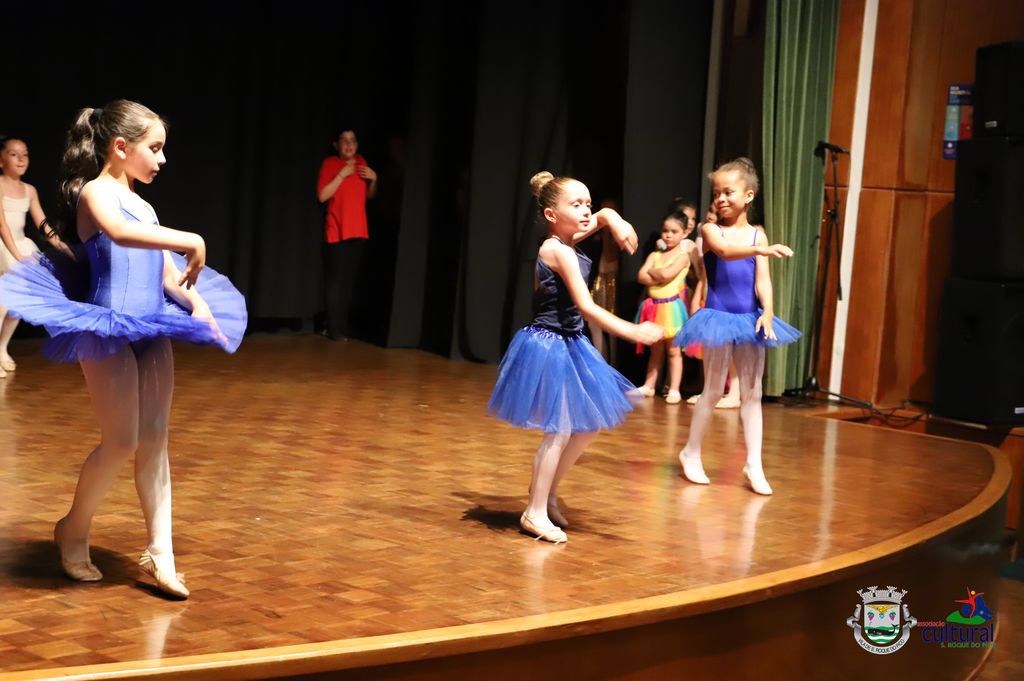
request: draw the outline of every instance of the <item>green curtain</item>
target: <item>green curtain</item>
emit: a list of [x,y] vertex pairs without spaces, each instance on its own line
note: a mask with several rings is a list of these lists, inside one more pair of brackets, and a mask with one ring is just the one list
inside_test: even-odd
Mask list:
[[775,314],[805,333],[799,342],[769,352],[765,386],[766,395],[779,395],[786,389],[802,387],[808,368],[814,312],[818,246],[816,239],[820,232],[825,173],[825,161],[813,154],[817,142],[828,137],[840,0],[766,0],[763,112],[763,194],[766,228],[770,242],[788,244],[796,253],[791,259],[771,259]]

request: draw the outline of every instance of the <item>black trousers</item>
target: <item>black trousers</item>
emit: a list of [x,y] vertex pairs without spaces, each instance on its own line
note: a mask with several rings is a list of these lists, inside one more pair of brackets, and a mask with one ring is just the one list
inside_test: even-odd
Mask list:
[[326,330],[329,337],[338,339],[350,335],[349,319],[354,287],[360,267],[365,238],[343,240],[336,243],[325,243],[323,251],[324,255],[324,270],[326,314]]

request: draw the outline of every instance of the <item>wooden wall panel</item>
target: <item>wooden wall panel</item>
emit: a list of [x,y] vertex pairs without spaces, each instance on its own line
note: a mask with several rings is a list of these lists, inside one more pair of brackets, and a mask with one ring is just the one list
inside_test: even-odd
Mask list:
[[926,224],[922,246],[924,267],[920,271],[916,339],[912,363],[912,381],[908,388],[907,399],[928,403],[932,402],[939,335],[939,317],[943,283],[950,274],[953,244],[952,233],[953,195],[946,193],[929,193],[927,201]]
[[[829,137],[828,141],[851,150],[855,99],[858,80],[860,50],[862,38],[865,0],[844,0],[840,6],[839,30],[837,38],[836,57]],[[849,157],[845,157],[838,174],[840,185],[849,186]]]
[[946,86],[939,83],[939,62],[947,3],[943,0],[916,2],[914,6],[905,102],[902,119],[902,138],[899,150],[899,173],[896,186],[900,188],[926,189],[928,185],[930,158],[935,154],[934,143],[935,124],[939,125],[940,141],[943,131],[945,97],[940,103],[935,95]]
[[912,30],[913,3],[906,0],[880,0],[879,5],[865,153],[864,171],[862,181],[862,186],[891,188],[897,185],[903,115],[905,103],[908,65]]
[[891,236],[890,254],[887,264],[887,285],[882,294],[883,316],[881,350],[879,358],[878,385],[873,403],[880,407],[900,406],[906,397],[912,378],[912,363],[919,310],[918,301],[920,273],[924,267],[923,250],[927,196],[920,192],[895,192],[894,197],[893,226]]
[[[938,321],[943,281],[948,276],[952,247],[952,210],[955,162],[941,157],[947,87],[950,83],[973,82],[976,49],[980,46],[1024,37],[1024,3],[1017,0],[880,0],[878,15],[858,231],[841,393],[889,406],[907,399],[931,403],[934,382]],[[863,0],[842,3],[830,139],[841,145],[852,130],[852,114],[864,8]],[[835,286],[830,286],[824,309],[823,329],[833,329]],[[831,356],[831,338],[822,342],[822,358]],[[830,370],[819,364],[818,379],[825,385]],[[840,168],[840,177],[845,185],[848,167]]]
[[849,291],[844,291],[850,300],[843,369],[842,392],[852,398],[874,402],[878,377],[881,331],[884,320],[883,300],[887,284],[889,250],[891,231],[894,194],[890,189],[865,189],[861,192],[852,282]]

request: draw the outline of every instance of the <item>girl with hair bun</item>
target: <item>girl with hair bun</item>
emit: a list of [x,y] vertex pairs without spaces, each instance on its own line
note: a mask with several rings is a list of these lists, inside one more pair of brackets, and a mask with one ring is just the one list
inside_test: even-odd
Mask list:
[[759,186],[756,173],[749,159],[742,158],[722,165],[710,175],[718,218],[717,223],[707,222],[702,226],[702,246],[707,283],[707,306],[695,312],[673,342],[683,348],[698,342],[702,347],[705,376],[704,388],[694,408],[688,439],[679,456],[685,478],[697,484],[709,484],[701,462],[701,443],[713,410],[722,396],[731,359],[735,364],[740,394],[740,411],[747,453],[744,473],[754,492],[765,495],[773,494],[763,471],[761,456],[762,429],[761,388],[766,348],[796,341],[801,333],[773,315],[773,293],[769,269],[769,257],[791,257],[794,251],[782,244],[769,245],[765,232],[748,221],[747,212]]
[[[43,353],[55,362],[79,361],[100,426],[101,440],[83,464],[71,508],[55,526],[54,535],[65,574],[78,581],[99,581],[103,576],[90,559],[89,538],[93,516],[126,461],[134,457],[135,483],[146,523],[148,543],[139,560],[141,571],[153,578],[161,590],[180,599],[190,595],[182,576],[176,572],[171,533],[171,489],[166,432],[173,389],[173,362],[170,339],[217,346],[232,353],[241,341],[247,318],[244,299],[225,277],[205,268],[205,244],[201,235],[160,226],[153,208],[135,192],[137,183],[150,184],[165,163],[166,123],[142,104],[119,99],[100,109],[82,109],[69,132],[61,167],[59,233],[80,242],[78,264],[37,254],[16,264],[0,281],[0,301],[15,315],[45,328],[51,337],[44,342]],[[87,262],[89,271],[84,278],[73,270]],[[184,258],[170,251],[184,251]]]
[[554,177],[547,171],[536,174],[530,181],[549,234],[540,247],[535,269],[536,285],[533,301],[534,322],[518,331],[501,361],[497,382],[488,405],[487,412],[520,428],[544,430],[545,436],[534,458],[529,504],[519,520],[523,529],[538,539],[560,544],[568,540],[563,529],[569,525],[557,505],[556,490],[561,479],[599,430],[615,427],[642,397],[629,380],[607,364],[582,332],[584,319],[632,342],[651,344],[662,337],[665,329],[651,321],[633,325],[595,304],[585,284],[592,262],[573,245],[602,228],[608,228],[620,247],[634,253],[638,241],[632,226],[609,207],[592,214],[590,192],[582,182],[566,177]]

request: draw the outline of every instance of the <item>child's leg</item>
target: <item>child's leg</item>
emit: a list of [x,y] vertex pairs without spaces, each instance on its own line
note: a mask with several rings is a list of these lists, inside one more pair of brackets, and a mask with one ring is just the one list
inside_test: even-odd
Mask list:
[[685,476],[692,482],[700,484],[708,484],[709,480],[703,470],[701,462],[701,444],[714,408],[724,391],[724,385],[732,352],[732,345],[726,345],[722,347],[703,347],[703,355],[705,378],[703,391],[694,408],[687,442],[679,456]]
[[743,345],[735,348],[733,355],[737,371],[741,402],[740,412],[747,452],[745,471],[754,491],[766,495],[773,493],[764,476],[761,457],[763,422],[761,406],[762,390],[761,386],[765,359],[764,347],[752,345]]
[[678,346],[674,345],[670,338],[666,343],[668,358],[669,388],[668,396],[666,401],[670,403],[678,403],[681,399],[679,392],[683,370],[683,360],[682,349]]
[[[570,440],[571,433],[547,433],[535,455],[530,492],[530,498],[521,523],[530,531],[547,538],[548,530],[557,530],[548,517],[547,512],[547,502],[563,452]],[[558,541],[565,541],[564,532],[559,539],[553,532],[551,536]]]
[[89,562],[89,533],[93,515],[125,462],[136,451],[138,428],[138,378],[136,360],[130,348],[126,347],[102,360],[85,360],[81,364],[94,409],[100,423],[101,441],[83,464],[71,508],[65,517],[59,521],[55,533],[63,560],[70,563]]
[[569,469],[578,459],[589,444],[599,432],[594,430],[593,432],[575,433],[571,435],[568,443],[562,451],[549,491],[546,508],[549,518],[563,528],[569,526],[557,503],[557,487],[561,480]]
[[147,527],[148,541],[147,549],[159,569],[168,575],[175,575],[172,539],[171,496],[171,484],[167,446],[168,422],[174,383],[173,356],[169,339],[159,339],[147,347],[138,360],[139,384],[139,418],[138,445],[135,458],[135,483]]
[[724,397],[722,397],[716,405],[716,408],[734,408],[739,407],[741,403],[740,390],[740,382],[738,376],[734,354],[734,360],[730,363],[729,378],[727,382],[727,391]]
[[667,341],[663,340],[652,344],[650,347],[650,354],[644,383],[640,390],[641,393],[648,397],[653,396],[656,391],[656,384],[658,375],[664,359],[665,345]]
[[13,371],[16,365],[10,355],[8,345],[20,320],[9,315],[6,307],[0,306],[0,315],[2,315],[2,322],[0,322],[0,371]]

